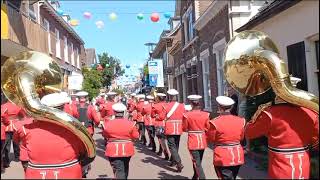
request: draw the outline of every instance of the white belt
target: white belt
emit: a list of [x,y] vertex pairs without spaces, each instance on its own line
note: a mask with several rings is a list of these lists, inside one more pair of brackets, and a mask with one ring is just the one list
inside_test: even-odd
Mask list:
[[182,120],[166,120],[167,122],[178,123],[182,123]]
[[108,142],[112,143],[116,143],[127,142],[133,142],[130,140],[122,140],[118,139],[120,140],[109,140]]
[[52,169],[63,168],[70,167],[76,164],[78,164],[79,160],[74,160],[66,163],[56,164],[35,164],[31,162],[28,162],[28,168],[37,169]]
[[193,134],[201,134],[205,132],[203,131],[188,131],[188,133]]

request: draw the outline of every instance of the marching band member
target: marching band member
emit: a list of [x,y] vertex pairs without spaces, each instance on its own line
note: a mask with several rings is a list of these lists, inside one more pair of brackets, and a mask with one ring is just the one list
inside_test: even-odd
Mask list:
[[169,160],[169,155],[167,147],[165,141],[164,129],[165,125],[165,121],[160,119],[159,116],[160,113],[162,113],[163,107],[164,107],[166,103],[165,98],[166,100],[166,94],[162,93],[157,93],[157,96],[159,100],[159,102],[155,103],[154,104],[152,107],[152,112],[151,114],[152,118],[155,118],[155,129],[156,135],[158,139],[159,143],[159,150],[157,153],[157,155],[161,156],[163,151],[165,158],[165,160]]
[[204,152],[204,151],[207,146],[207,142],[206,133],[210,127],[209,122],[209,113],[202,111],[201,111],[199,99],[203,98],[199,95],[189,95],[188,98],[191,103],[192,110],[189,110],[191,111],[185,113],[183,119],[183,131],[188,133],[188,149],[191,155],[193,163],[194,174],[192,178],[193,179],[205,179],[205,174],[201,165]]
[[153,117],[151,117],[152,106],[154,105],[154,97],[150,95],[149,95],[145,98],[147,98],[149,103],[143,106],[142,114],[144,117],[144,124],[147,130],[149,138],[149,143],[148,147],[151,147],[152,149],[152,151],[156,152],[155,136],[155,130],[154,121],[155,121]]
[[86,97],[88,96],[88,93],[84,91],[81,91],[76,94],[79,98],[79,104],[77,104],[76,113],[75,111],[76,116],[75,116],[87,129],[92,136],[94,133],[94,124],[98,125],[100,122],[100,120],[97,113],[94,108],[93,105],[88,104],[87,101]]
[[21,119],[26,116],[24,109],[16,105],[9,101],[5,98],[5,103],[1,105],[1,110],[7,110],[9,123],[6,127],[5,131],[6,137],[5,141],[4,154],[4,161],[3,166],[6,168],[10,166],[10,160],[9,156],[11,147],[11,142],[13,143],[13,147],[15,159],[18,160],[20,154],[19,145],[14,142],[13,141],[13,136],[16,129],[15,123]]
[[145,132],[144,119],[142,114],[143,106],[144,106],[146,102],[144,101],[145,97],[146,96],[142,94],[138,94],[140,95],[137,95],[138,102],[136,107],[137,115],[137,124],[139,128],[139,135],[140,133],[139,141],[144,145],[146,145],[147,141],[146,142]]
[[136,94],[135,93],[131,93],[133,94],[130,94],[130,98],[131,97],[128,101],[127,105],[127,109],[129,114],[129,119],[132,120],[132,114],[135,109],[135,105],[136,107],[135,102],[135,98]]
[[[67,103],[64,106],[64,110],[63,108],[64,112],[65,112],[76,118],[77,118],[77,106],[78,102],[74,99],[76,99],[76,94],[72,94],[71,97],[71,101]],[[62,93],[67,96],[68,96],[67,93]]]
[[179,93],[178,91],[174,89],[167,90],[170,100],[164,107],[163,112],[165,112],[160,114],[160,119],[165,120],[165,134],[167,137],[168,146],[171,153],[172,160],[170,165],[172,166],[176,165],[177,169],[177,172],[181,172],[184,167],[182,164],[181,159],[179,155],[179,149],[180,137],[182,133],[182,123],[183,115],[185,111],[184,105],[176,101],[176,97]]
[[105,93],[101,93],[99,98],[97,100],[95,104],[96,105],[99,107],[101,104],[105,104],[106,102],[105,97]]
[[104,127],[103,136],[109,140],[106,147],[105,155],[108,159],[113,169],[114,175],[116,179],[127,179],[129,172],[129,165],[130,159],[134,154],[134,146],[132,140],[139,138],[139,134],[134,122],[130,121],[124,117],[124,113],[127,107],[121,103],[115,103],[112,107],[115,112],[115,118],[105,123]]
[[[251,120],[246,126],[245,133],[245,137],[249,139],[257,138],[261,136],[265,136],[268,138],[269,160],[269,167],[268,171],[270,178],[279,179],[309,179],[310,169],[310,157],[309,152],[311,148],[318,150],[319,146],[319,117],[318,113],[303,107],[287,103],[277,96],[274,102],[261,106]],[[294,87],[302,79],[291,77],[291,82]]]
[[108,99],[105,104],[100,104],[99,108],[100,110],[101,118],[108,118],[106,119],[112,118],[112,117],[114,114],[114,112],[112,108],[112,105],[115,104],[115,96],[118,94],[114,92],[109,92],[106,94]]
[[220,115],[214,119],[210,121],[210,128],[207,134],[208,140],[214,143],[215,146],[214,151],[214,159],[213,163],[217,176],[222,179],[236,179],[239,170],[242,164],[244,164],[244,154],[243,149],[240,143],[244,135],[245,119],[232,115],[231,115],[230,111],[234,102],[231,98],[224,96],[218,96],[216,99],[220,113]]
[[[79,160],[85,153],[85,148],[81,141],[71,132],[55,124],[44,121],[38,121],[34,118],[34,122],[30,124],[26,124],[22,126],[24,136],[21,141],[21,146],[25,149],[26,155],[20,158],[21,161],[27,161],[28,165],[26,166],[25,175],[25,179],[65,179],[67,178],[78,179],[82,178],[82,169]],[[54,93],[45,96],[41,99],[41,103],[47,106],[56,108],[62,111],[64,104],[70,101],[68,98],[58,93]]]

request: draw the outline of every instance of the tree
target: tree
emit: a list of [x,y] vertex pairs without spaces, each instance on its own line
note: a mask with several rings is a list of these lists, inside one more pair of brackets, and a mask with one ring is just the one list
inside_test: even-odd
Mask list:
[[82,68],[82,72],[84,77],[83,86],[83,90],[88,92],[90,100],[94,97],[95,97],[99,94],[100,90],[103,86],[102,87],[103,76],[102,78],[102,73],[98,71],[95,69]]
[[105,52],[103,53],[98,55],[98,56],[100,63],[104,69],[103,68],[102,74],[103,80],[102,82],[103,86],[107,87],[111,85],[112,80],[119,76],[120,76],[124,74],[124,70],[120,68],[120,61],[118,58],[108,55],[109,54]]

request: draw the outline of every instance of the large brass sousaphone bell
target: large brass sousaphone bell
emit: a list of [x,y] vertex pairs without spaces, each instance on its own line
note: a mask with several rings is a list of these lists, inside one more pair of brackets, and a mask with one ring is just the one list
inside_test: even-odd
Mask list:
[[82,159],[84,163],[88,163],[94,159],[96,154],[94,141],[84,126],[76,119],[68,114],[57,109],[46,106],[40,103],[40,98],[47,94],[60,91],[62,87],[62,75],[61,70],[57,62],[55,62],[52,58],[45,54],[33,51],[19,53],[17,56],[11,57],[5,62],[1,69],[1,87],[4,93],[9,100],[18,105],[24,107],[28,114],[40,121],[45,121],[56,124],[72,132],[81,140],[85,147],[87,152],[86,157]]
[[319,99],[314,95],[305,91],[296,88],[292,86],[286,64],[283,61],[279,56],[279,52],[276,46],[270,38],[264,33],[257,31],[243,31],[232,38],[225,49],[224,72],[226,79],[231,86],[239,92],[248,96],[256,96],[265,92],[269,89],[272,88],[278,97],[289,103],[308,108],[317,112],[319,112]]

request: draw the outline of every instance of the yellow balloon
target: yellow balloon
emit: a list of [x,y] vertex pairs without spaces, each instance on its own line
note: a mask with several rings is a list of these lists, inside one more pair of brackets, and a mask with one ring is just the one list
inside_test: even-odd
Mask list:
[[112,21],[117,19],[117,15],[115,13],[111,13],[109,16],[109,17]]
[[75,26],[79,25],[79,21],[75,19],[70,20],[69,22],[71,26]]

